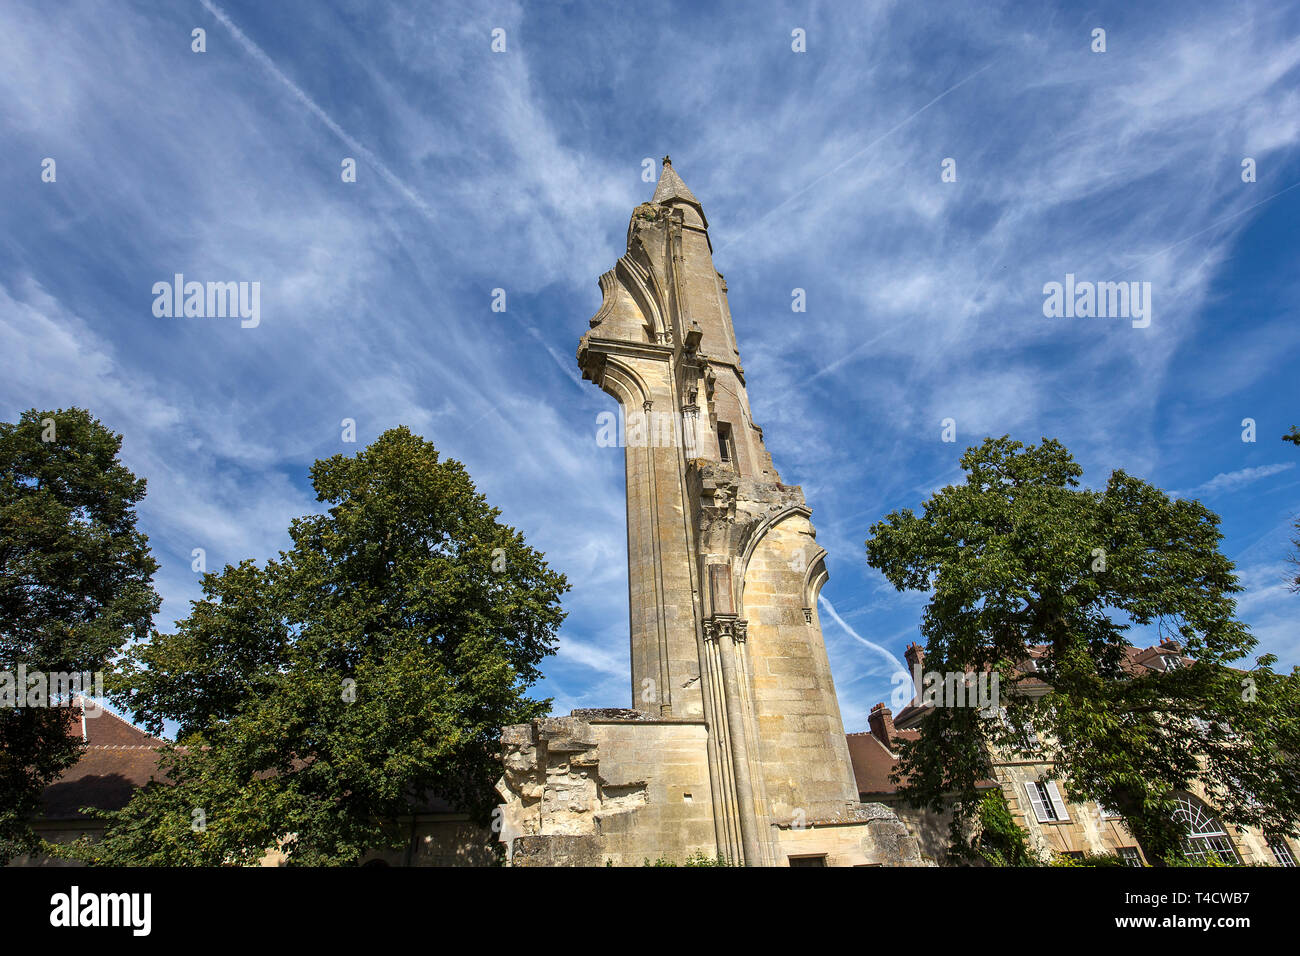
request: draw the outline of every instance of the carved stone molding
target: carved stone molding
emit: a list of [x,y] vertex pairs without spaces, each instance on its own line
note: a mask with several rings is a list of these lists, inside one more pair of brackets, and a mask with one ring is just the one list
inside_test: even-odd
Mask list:
[[703,622],[705,640],[709,642],[715,642],[722,637],[728,637],[738,644],[745,641],[747,637],[747,621],[724,615],[715,615]]

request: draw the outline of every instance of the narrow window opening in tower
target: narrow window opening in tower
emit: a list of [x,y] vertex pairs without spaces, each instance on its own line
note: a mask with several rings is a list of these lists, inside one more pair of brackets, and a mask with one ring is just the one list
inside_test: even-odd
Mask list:
[[735,467],[735,460],[734,445],[730,423],[718,422],[718,442],[721,463]]

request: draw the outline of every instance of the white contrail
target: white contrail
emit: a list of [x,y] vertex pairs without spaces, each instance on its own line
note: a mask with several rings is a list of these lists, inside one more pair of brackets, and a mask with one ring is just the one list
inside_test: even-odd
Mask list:
[[902,325],[893,325],[872,338],[862,343],[829,364],[823,367],[809,377],[808,381],[812,381],[832,371],[854,358],[858,354],[874,345],[887,336],[901,329]]
[[231,34],[244,50],[269,72],[351,149],[359,154],[395,188],[423,215],[430,221],[436,221],[432,209],[370,150],[345,131],[312,99],[274,64],[268,55],[241,31],[222,10],[209,0],[199,0],[202,4]]
[[1192,239],[1222,224],[1238,217],[1300,186],[1300,182],[1296,182],[1244,208],[1230,214],[1211,223],[1207,226],[1146,257],[1131,265],[1114,273],[1104,281],[1111,281],[1116,277],[1130,271]]
[[823,595],[819,595],[819,602],[830,614],[833,619],[852,637],[856,640],[882,655],[893,664],[896,672],[907,674],[908,672],[893,654],[883,647],[862,637],[840,617],[829,600]]
[[858,158],[945,97],[989,69],[999,61],[999,56],[982,67],[946,89],[921,107],[836,166],[820,175],[777,205],[773,207],[743,229],[734,237],[721,244],[714,256],[740,240],[757,226],[822,181]]

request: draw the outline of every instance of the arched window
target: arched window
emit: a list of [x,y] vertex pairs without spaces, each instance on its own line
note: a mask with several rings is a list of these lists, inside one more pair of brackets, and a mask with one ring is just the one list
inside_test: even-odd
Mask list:
[[1222,862],[1236,864],[1240,861],[1225,830],[1216,817],[1212,815],[1202,802],[1190,796],[1178,796],[1175,817],[1187,825],[1188,831],[1184,844],[1184,855],[1194,863],[1205,864],[1213,853]]

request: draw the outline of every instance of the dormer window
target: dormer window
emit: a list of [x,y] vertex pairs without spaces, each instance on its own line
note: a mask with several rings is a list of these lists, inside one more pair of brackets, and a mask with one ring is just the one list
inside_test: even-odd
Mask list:
[[1164,670],[1169,671],[1177,669],[1182,666],[1182,661],[1179,657],[1171,655],[1166,655],[1162,657]]

